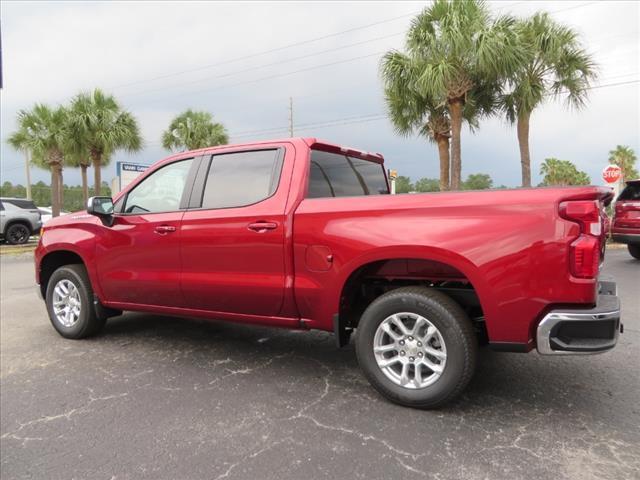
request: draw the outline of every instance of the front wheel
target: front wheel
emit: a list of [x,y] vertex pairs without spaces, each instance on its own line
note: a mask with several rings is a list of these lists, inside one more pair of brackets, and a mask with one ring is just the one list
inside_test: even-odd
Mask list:
[[357,329],[356,348],[359,363],[365,375],[376,390],[393,402],[407,406],[421,408],[436,408],[449,402],[462,392],[470,380],[475,369],[477,350],[477,342],[471,322],[459,305],[446,295],[432,289],[420,287],[407,287],[394,290],[378,298],[365,310]]
[[93,291],[86,271],[83,265],[75,264],[61,267],[54,271],[49,280],[46,292],[46,304],[49,316],[52,324],[59,334],[66,338],[79,339],[95,334],[104,326],[105,319],[98,316],[92,303]]
[[633,245],[629,244],[628,246],[628,250],[632,257],[636,259],[640,260],[640,244],[635,244]]

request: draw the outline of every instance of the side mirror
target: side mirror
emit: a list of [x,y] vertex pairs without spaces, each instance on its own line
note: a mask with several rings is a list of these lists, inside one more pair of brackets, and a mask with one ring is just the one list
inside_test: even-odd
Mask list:
[[113,201],[111,197],[96,196],[88,198],[87,213],[99,217],[105,225],[112,226],[113,222]]

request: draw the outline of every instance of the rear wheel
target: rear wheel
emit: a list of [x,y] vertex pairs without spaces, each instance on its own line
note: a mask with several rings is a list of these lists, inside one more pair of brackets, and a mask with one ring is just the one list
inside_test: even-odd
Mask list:
[[633,257],[640,260],[640,246],[639,244],[635,244],[633,245],[629,244],[628,246],[628,250],[632,257]]
[[25,224],[19,223],[14,223],[7,228],[5,235],[6,240],[9,244],[16,245],[27,243],[29,239],[30,235],[30,230]]
[[435,408],[451,401],[462,392],[472,377],[475,368],[477,349],[477,342],[471,322],[459,305],[443,293],[428,288],[408,287],[394,290],[376,299],[364,312],[357,329],[356,346],[359,363],[369,381],[381,394],[393,402],[408,406],[422,408]]
[[49,280],[46,293],[46,304],[50,319],[52,324],[59,334],[66,338],[79,339],[95,334],[104,326],[105,318],[98,317],[92,303],[93,291],[86,271],[83,265],[75,264],[61,267],[54,271]]

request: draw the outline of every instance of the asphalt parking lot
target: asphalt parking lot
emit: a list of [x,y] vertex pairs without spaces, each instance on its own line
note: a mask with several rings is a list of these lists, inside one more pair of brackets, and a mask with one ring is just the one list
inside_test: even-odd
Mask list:
[[469,389],[457,403],[439,411],[417,411],[390,404],[377,395],[358,371],[353,345],[337,351],[329,334],[300,332],[129,313],[109,321],[102,335],[87,341],[64,340],[53,330],[34,288],[32,255],[1,256],[0,357],[0,476],[5,480],[21,478],[160,479],[340,479],[344,478],[389,479],[415,478],[454,479],[640,479],[640,265],[623,250],[609,251],[604,271],[616,277],[623,306],[624,332],[615,351],[597,356],[554,358],[530,354],[504,354],[481,349],[478,371]]

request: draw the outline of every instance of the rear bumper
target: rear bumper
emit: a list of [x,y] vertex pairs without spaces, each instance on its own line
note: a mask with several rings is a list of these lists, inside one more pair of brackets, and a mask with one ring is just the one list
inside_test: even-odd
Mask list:
[[628,234],[616,233],[612,233],[612,239],[616,242],[627,244],[640,244],[640,234]]
[[536,338],[538,353],[546,355],[589,354],[601,353],[613,349],[616,344],[622,328],[620,320],[620,305],[615,282],[611,281],[600,281],[599,286],[599,293],[596,306],[589,310],[560,309],[549,312],[538,325]]

